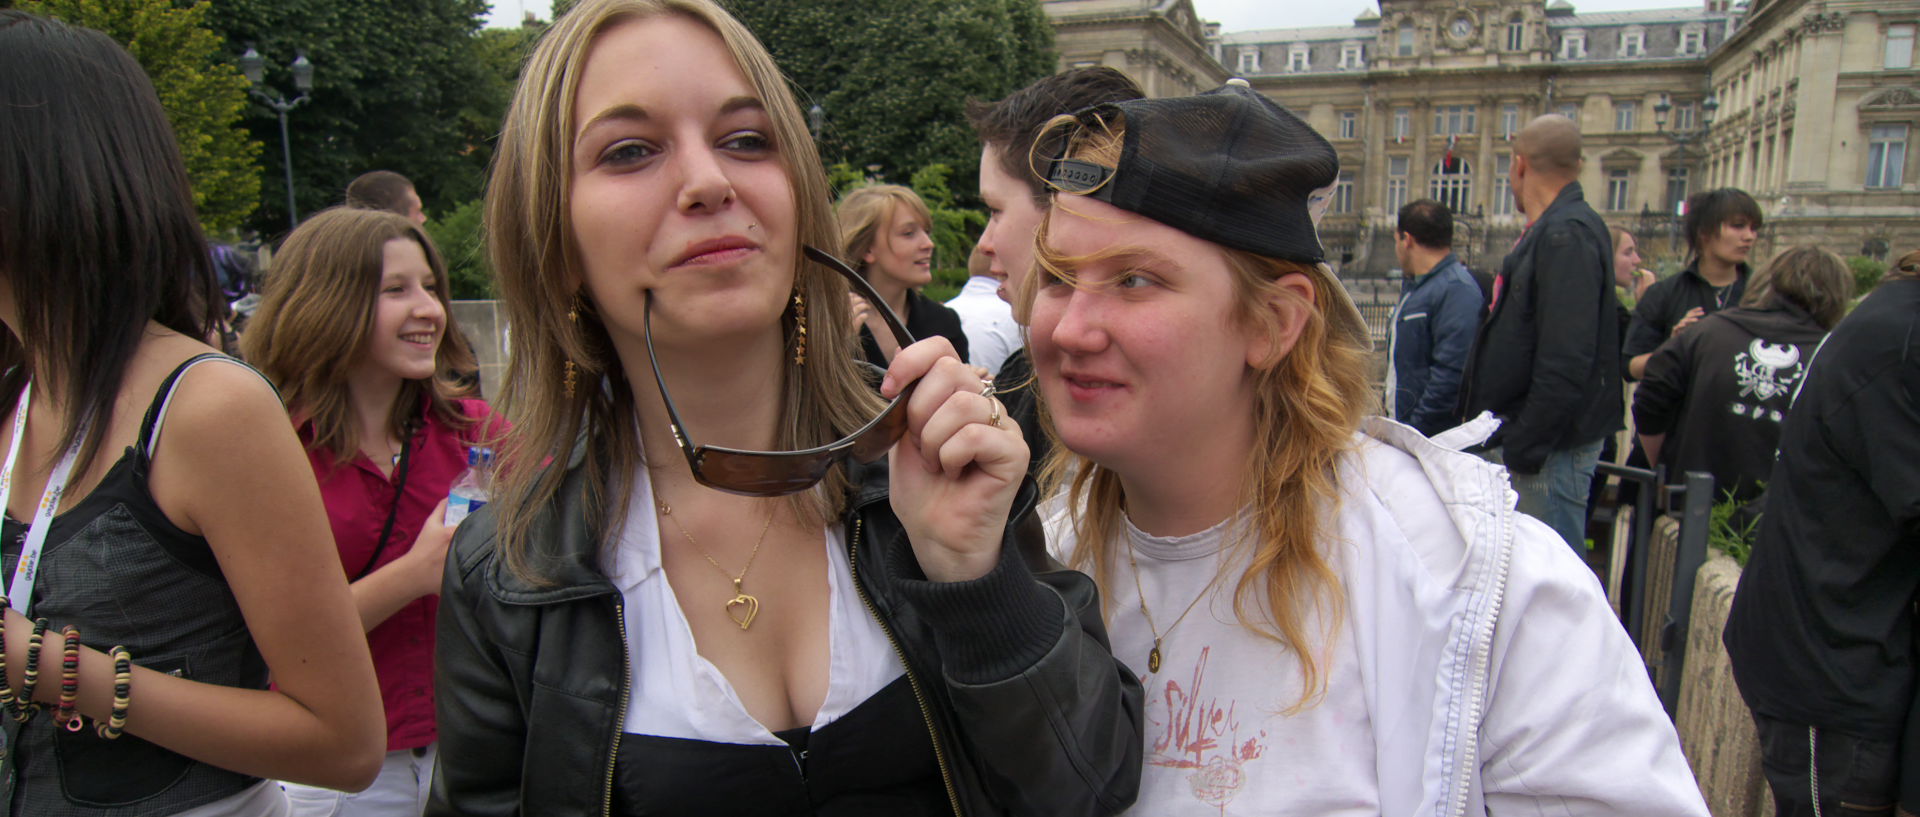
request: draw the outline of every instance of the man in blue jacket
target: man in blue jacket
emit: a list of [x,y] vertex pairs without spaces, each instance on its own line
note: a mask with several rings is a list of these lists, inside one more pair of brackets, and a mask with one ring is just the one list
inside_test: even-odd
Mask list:
[[1456,407],[1463,373],[1484,308],[1481,291],[1467,269],[1451,250],[1453,222],[1450,210],[1440,202],[1424,199],[1410,202],[1399,211],[1395,232],[1395,250],[1404,276],[1402,298],[1393,315],[1387,395],[1389,414],[1429,436],[1457,424]]
[[1586,202],[1577,179],[1581,166],[1581,138],[1576,125],[1564,116],[1548,115],[1534,119],[1516,135],[1510,181],[1518,206],[1532,220],[1504,262],[1495,283],[1492,305],[1471,353],[1460,401],[1463,419],[1488,410],[1504,421],[1489,443],[1488,457],[1506,464],[1519,497],[1519,510],[1546,522],[1583,556],[1585,507],[1603,439],[1621,427],[1623,417],[1618,310],[1613,290],[1611,237],[1605,223]]

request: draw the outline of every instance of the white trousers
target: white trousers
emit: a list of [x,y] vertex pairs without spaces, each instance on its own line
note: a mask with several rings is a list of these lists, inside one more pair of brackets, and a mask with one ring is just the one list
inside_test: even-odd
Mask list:
[[428,799],[437,744],[431,744],[418,750],[402,750],[387,753],[378,776],[369,788],[357,794],[290,783],[282,783],[291,801],[293,817],[421,817]]

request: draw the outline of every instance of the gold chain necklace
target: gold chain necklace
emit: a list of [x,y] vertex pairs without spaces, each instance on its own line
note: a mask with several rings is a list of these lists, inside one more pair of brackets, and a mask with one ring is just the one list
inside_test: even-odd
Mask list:
[[[1146,601],[1140,577],[1140,573],[1134,553],[1134,544],[1130,535],[1127,539],[1127,554],[1139,597],[1140,608],[1148,623],[1153,636],[1153,645],[1148,657],[1148,665],[1149,673],[1155,673],[1160,669],[1162,661],[1161,647],[1163,636],[1156,626]],[[1166,636],[1171,633],[1197,605],[1199,601],[1210,596],[1221,576],[1217,570],[1214,578],[1174,621],[1166,631]]]
[[[725,603],[725,610],[729,618],[744,631],[748,629],[759,611],[761,602],[754,596],[744,593],[742,583],[767,536],[774,514],[770,512],[762,531],[742,571],[736,576],[729,574],[705,548],[699,544],[672,514],[672,508],[666,503],[662,502],[657,505],[660,513],[668,519],[688,542],[717,570],[732,582],[736,595]],[[735,607],[742,608],[736,613]]]

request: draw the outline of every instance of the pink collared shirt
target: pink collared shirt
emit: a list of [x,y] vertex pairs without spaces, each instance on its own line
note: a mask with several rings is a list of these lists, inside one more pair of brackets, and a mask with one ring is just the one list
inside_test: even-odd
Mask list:
[[[382,696],[387,726],[388,751],[419,748],[435,742],[437,734],[434,718],[434,639],[438,594],[412,600],[366,634]],[[374,565],[376,571],[410,550],[428,517],[466,466],[468,446],[497,438],[506,425],[482,400],[457,400],[455,405],[475,422],[464,430],[455,430],[428,414],[421,429],[412,436],[407,479],[387,544]],[[330,451],[309,449],[308,454],[317,479],[343,568],[351,581],[372,557],[398,488],[363,452],[336,467]],[[311,425],[304,423],[298,431],[303,443],[311,441]]]

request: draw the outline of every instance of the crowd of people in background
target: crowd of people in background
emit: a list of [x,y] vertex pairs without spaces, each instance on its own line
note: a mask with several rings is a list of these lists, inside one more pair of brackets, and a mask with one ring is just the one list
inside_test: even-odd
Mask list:
[[1636,239],[1585,202],[1579,129],[1562,115],[1539,116],[1516,133],[1510,183],[1529,225],[1495,271],[1469,268],[1441,201],[1406,203],[1392,231],[1402,290],[1387,327],[1385,384],[1369,380],[1374,338],[1320,245],[1314,199],[1340,176],[1335,149],[1305,122],[1238,80],[1197,95],[1150,100],[1118,70],[1077,67],[969,108],[988,219],[952,301],[931,300],[934,215],[910,187],[868,183],[833,197],[796,97],[755,36],[712,0],[582,0],[529,54],[500,137],[486,198],[487,247],[510,330],[507,370],[487,402],[415,184],[392,170],[368,171],[283,239],[264,274],[200,234],[182,164],[152,86],[125,50],[100,33],[0,8],[0,219],[0,382],[5,626],[0,647],[7,813],[43,815],[938,814],[1707,814],[1676,734],[1586,558],[1589,507],[1602,458],[1707,474],[1759,532],[1724,638],[1780,814],[1869,814],[1920,808],[1913,604],[1920,573],[1920,251],[1858,305],[1846,264],[1813,246],[1752,260],[1764,214],[1744,191],[1715,189],[1686,201],[1687,264],[1665,279],[1645,270]]

